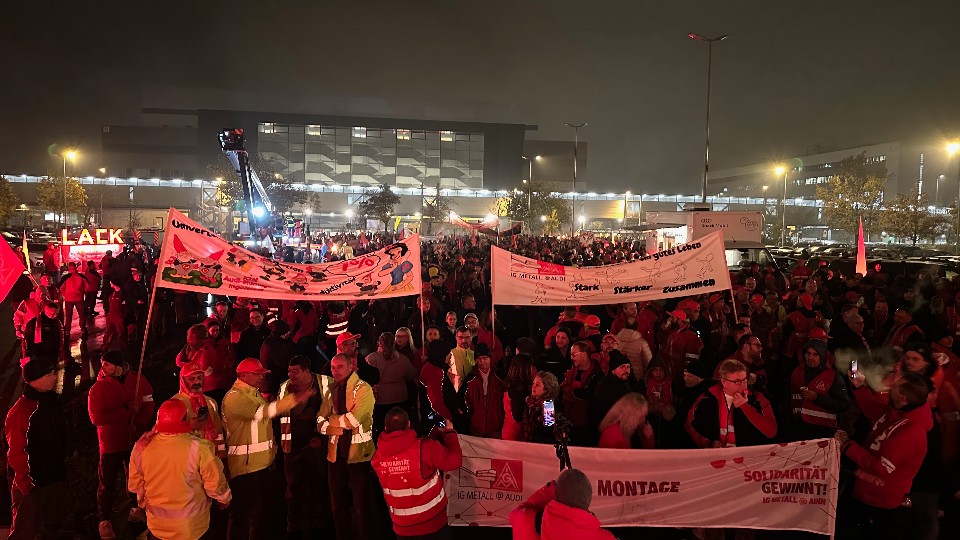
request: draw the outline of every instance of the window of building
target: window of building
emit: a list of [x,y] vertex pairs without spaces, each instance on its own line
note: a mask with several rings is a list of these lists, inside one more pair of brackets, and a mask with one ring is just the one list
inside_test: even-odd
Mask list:
[[439,132],[440,136],[440,140],[443,141],[450,142],[454,141],[454,133],[450,131],[441,131]]
[[318,125],[306,125],[306,135],[311,136],[319,136],[323,134],[322,126]]
[[399,140],[410,140],[411,136],[410,130],[403,129],[400,129],[396,130],[396,138]]
[[356,138],[366,138],[367,136],[367,131],[365,127],[353,127],[353,137]]

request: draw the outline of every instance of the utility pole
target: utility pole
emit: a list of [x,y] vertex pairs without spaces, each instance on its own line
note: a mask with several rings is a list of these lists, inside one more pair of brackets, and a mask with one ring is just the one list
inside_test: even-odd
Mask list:
[[575,229],[576,217],[576,190],[578,167],[578,135],[579,129],[588,125],[587,123],[577,124],[565,123],[565,125],[574,129],[575,130],[574,153],[574,161],[572,198],[571,207],[572,205],[571,222],[571,238],[573,237]]

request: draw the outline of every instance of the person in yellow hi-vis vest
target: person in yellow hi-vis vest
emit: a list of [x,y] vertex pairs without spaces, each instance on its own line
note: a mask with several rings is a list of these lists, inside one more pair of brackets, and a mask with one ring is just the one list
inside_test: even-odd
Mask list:
[[373,411],[375,400],[373,389],[354,372],[350,358],[342,354],[337,354],[331,359],[330,366],[334,382],[330,388],[331,398],[320,410],[318,417],[318,432],[329,436],[328,449],[328,484],[335,527],[338,540],[358,539],[369,540],[381,537],[377,534],[380,517],[374,509],[374,501],[370,489],[373,470],[370,462],[375,450],[372,434]]
[[307,356],[297,355],[290,359],[287,371],[289,379],[280,385],[278,395],[281,400],[289,393],[301,393],[312,388],[316,394],[280,417],[281,438],[280,442],[283,453],[283,466],[287,484],[285,496],[287,507],[287,533],[299,533],[306,538],[324,537],[323,531],[331,526],[330,500],[328,487],[326,455],[327,437],[318,432],[318,423],[326,418],[319,415],[322,407],[330,408],[332,377],[310,372],[311,360]]
[[192,434],[193,428],[186,405],[178,400],[170,399],[159,407],[155,429],[143,435],[135,445],[131,455],[128,483],[128,490],[137,496],[138,505],[146,511],[148,529],[153,537],[169,540],[197,540],[209,529],[211,498],[217,501],[222,508],[230,504],[232,496],[220,459],[215,456],[213,443]]
[[223,422],[227,432],[228,464],[231,488],[234,494],[234,502],[231,508],[228,523],[228,539],[256,539],[267,538],[267,533],[263,529],[265,498],[270,491],[271,481],[270,467],[274,460],[276,452],[271,419],[307,401],[316,392],[312,389],[296,394],[290,393],[280,400],[267,403],[259,390],[264,381],[264,377],[268,372],[256,358],[247,358],[237,365],[237,380],[225,396],[222,405]]

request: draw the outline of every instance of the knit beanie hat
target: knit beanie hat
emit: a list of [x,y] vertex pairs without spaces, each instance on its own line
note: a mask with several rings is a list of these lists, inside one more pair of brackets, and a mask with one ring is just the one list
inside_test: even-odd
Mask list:
[[23,380],[29,383],[37,380],[50,373],[55,371],[56,367],[55,363],[35,358],[31,358],[21,365]]
[[121,367],[124,365],[124,353],[120,350],[110,350],[103,354],[101,358],[101,362],[109,363],[116,366]]
[[556,501],[570,507],[588,511],[592,498],[592,486],[590,480],[582,471],[575,469],[566,469],[560,473],[556,481],[555,490]]
[[618,350],[610,350],[609,357],[608,370],[611,372],[620,366],[631,363],[628,357]]

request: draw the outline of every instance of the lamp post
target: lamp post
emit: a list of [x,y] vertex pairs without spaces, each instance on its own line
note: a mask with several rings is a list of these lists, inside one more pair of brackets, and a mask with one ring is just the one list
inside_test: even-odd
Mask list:
[[67,161],[74,162],[78,155],[78,152],[74,149],[68,147],[61,155],[63,162],[63,179],[64,183],[63,190],[63,206],[62,211],[63,228],[66,228],[67,224],[66,220],[67,198],[67,189],[68,185],[67,170]]
[[575,226],[574,217],[576,214],[576,189],[578,166],[578,135],[579,129],[588,125],[587,123],[577,124],[565,123],[565,125],[574,129],[575,130],[574,153],[574,171],[573,180],[571,224],[571,236],[573,235]]
[[[956,230],[958,238],[955,248],[959,254],[960,252],[960,183],[958,183],[958,196],[956,210],[955,210],[957,222],[956,223]],[[960,142],[954,141],[947,144],[946,148],[948,155],[952,157],[960,151]],[[958,182],[960,182],[960,159],[958,159]]]
[[24,204],[22,203],[18,206],[17,210],[21,212],[22,220],[22,227],[25,232],[26,224],[26,215],[29,210],[29,208]]
[[524,156],[520,156],[524,159],[528,161],[528,179],[523,181],[524,184],[527,184],[528,204],[528,215],[531,208],[532,195],[533,169],[533,162],[541,160],[542,156],[536,155],[531,158]]
[[942,174],[937,177],[935,196],[934,206],[938,206],[939,204],[939,187],[940,183],[945,177],[946,176]]
[[781,201],[781,207],[780,211],[781,215],[781,234],[780,247],[785,247],[785,235],[786,225],[785,214],[787,186],[787,170],[785,166],[780,165],[776,167],[775,171],[778,177],[781,175],[783,176],[783,189]]
[[706,108],[705,121],[706,127],[704,169],[702,183],[702,192],[701,203],[706,203],[707,184],[709,164],[710,121],[710,104],[711,86],[712,64],[712,47],[714,43],[724,40],[729,36],[725,34],[711,38],[695,33],[689,33],[688,38],[698,41],[706,42],[708,46],[708,55],[706,93]]

